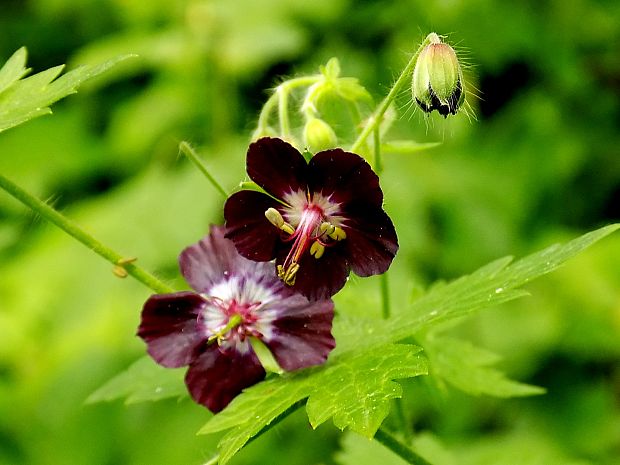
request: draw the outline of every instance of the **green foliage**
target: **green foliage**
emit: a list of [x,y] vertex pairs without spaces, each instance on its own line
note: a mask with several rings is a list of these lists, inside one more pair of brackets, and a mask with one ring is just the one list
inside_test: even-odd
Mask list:
[[[437,286],[403,312],[386,321],[370,320],[350,324],[347,318],[337,318],[333,327],[338,346],[327,365],[294,374],[274,377],[248,389],[219,414],[214,416],[201,430],[203,434],[229,430],[219,443],[221,463],[225,463],[252,438],[279,418],[300,401],[308,399],[306,409],[311,425],[316,428],[331,417],[338,428],[351,430],[371,438],[389,413],[389,400],[402,396],[402,389],[393,380],[418,376],[427,373],[426,361],[415,347],[393,343],[426,331],[479,310],[525,295],[520,286],[554,269],[600,239],[618,229],[620,225],[610,225],[582,236],[564,245],[554,245],[511,264],[509,258],[497,260],[466,276],[448,284]],[[428,352],[431,374],[470,394],[485,394],[500,397],[524,396],[541,393],[541,389],[508,380],[502,373],[486,366],[496,361],[496,357],[467,343],[446,338],[427,338],[422,341]],[[142,359],[91,396],[91,400],[111,400],[130,396],[131,401],[150,400],[179,395],[180,389],[171,376],[165,377],[173,383],[164,387],[156,374],[160,369],[148,368],[148,362]]]
[[16,51],[0,70],[0,132],[18,125],[39,116],[51,113],[49,105],[77,91],[77,87],[82,83],[106,71],[121,61],[130,57],[132,55],[124,55],[95,66],[86,65],[73,70],[58,78],[63,69],[64,65],[54,67],[29,77],[22,79],[30,70],[25,68],[26,58],[26,49],[22,47]]
[[182,382],[185,369],[166,369],[152,362],[151,358],[143,357],[132,364],[127,370],[115,377],[88,397],[87,402],[91,403],[114,400],[120,397],[124,398],[127,404],[148,401],[155,401],[173,397],[186,397],[187,394]]
[[546,391],[541,388],[517,382],[507,379],[503,373],[488,366],[497,362],[499,358],[496,354],[476,347],[468,342],[445,337],[437,337],[431,336],[423,339],[422,343],[429,358],[429,363],[432,368],[431,373],[433,380],[438,383],[446,382],[468,394],[477,395],[485,394],[497,397],[510,397],[542,394]]
[[339,429],[347,428],[371,438],[389,412],[389,400],[403,395],[400,386],[391,380],[427,374],[426,361],[419,353],[419,348],[406,345],[386,345],[359,352],[354,352],[335,358],[323,368],[308,370],[292,376],[284,376],[261,383],[248,389],[223,411],[211,419],[199,432],[205,434],[230,429],[219,443],[221,465],[225,463],[249,440],[299,401],[308,397],[306,408],[311,425],[314,429],[331,417]]
[[[339,57],[343,76],[353,76],[380,99],[423,34],[431,30],[449,35],[471,68],[464,70],[469,83],[480,89],[481,100],[472,99],[479,121],[424,119],[414,112],[406,92],[395,107],[404,118],[393,123],[383,148],[385,169],[381,179],[387,207],[397,228],[401,249],[389,274],[394,314],[422,310],[409,300],[413,289],[426,289],[435,279],[453,279],[499,256],[525,253],[617,220],[618,151],[617,46],[620,12],[617,2],[553,2],[536,9],[523,8],[523,2],[365,2],[282,0],[193,0],[145,2],[40,0],[8,3],[0,16],[2,58],[26,43],[32,68],[41,69],[60,63],[100,63],[120,54],[137,53],[142,58],[112,69],[85,97],[70,98],[55,110],[55,118],[40,118],[0,134],[0,171],[58,207],[119,250],[139,257],[139,263],[171,280],[178,275],[175,258],[181,248],[201,237],[210,222],[221,222],[221,201],[201,177],[176,159],[179,140],[191,140],[224,187],[233,187],[243,175],[243,157],[265,88],[313,70],[333,56]],[[212,454],[217,436],[195,436],[206,411],[190,402],[82,405],[88,394],[144,352],[144,346],[133,336],[147,291],[137,283],[113,277],[110,266],[32,216],[6,195],[0,195],[0,464],[56,465],[125,463],[129,465],[204,463]],[[620,235],[616,234],[552,275],[527,287],[532,295],[450,326],[450,336],[503,355],[501,368],[521,380],[548,387],[548,395],[498,402],[482,397],[445,396],[438,404],[429,383],[406,383],[404,401],[416,429],[415,448],[435,465],[589,464],[616,465],[620,443],[616,372],[620,356],[619,293]],[[306,427],[305,414],[296,416],[233,458],[234,465],[322,463],[337,447],[338,432],[326,425],[315,432]],[[352,279],[338,296],[338,351],[355,346],[354,336],[382,330],[374,279]],[[443,141],[434,150],[408,157],[427,141]],[[345,452],[360,459],[375,456],[366,448],[355,454],[346,437]],[[426,350],[431,374],[434,364],[421,330],[414,337]],[[384,452],[379,444],[351,434],[362,443]],[[392,143],[397,140],[420,140],[420,146]],[[389,456],[369,463],[397,463]],[[19,66],[2,78],[14,81]],[[176,392],[186,392],[178,373]]]

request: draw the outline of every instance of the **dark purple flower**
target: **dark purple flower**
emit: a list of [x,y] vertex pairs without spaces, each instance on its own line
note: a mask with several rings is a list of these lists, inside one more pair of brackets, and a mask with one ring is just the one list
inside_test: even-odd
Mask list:
[[232,242],[224,237],[224,228],[213,226],[209,236],[183,250],[179,258],[181,273],[196,292],[188,291],[151,296],[144,305],[138,335],[146,342],[149,355],[158,363],[166,367],[175,368],[189,365],[184,381],[193,399],[214,412],[220,411],[241,391],[263,379],[266,373],[249,341],[250,336],[259,339],[267,346],[282,369],[289,371],[324,363],[335,344],[331,331],[334,312],[332,300],[311,301],[285,286],[275,275],[271,265],[247,260],[238,254]]
[[314,155],[308,163],[294,147],[278,138],[262,138],[250,145],[247,155],[247,170],[249,177],[269,194],[245,190],[233,194],[225,203],[226,237],[232,240],[241,255],[255,261],[268,261],[275,258],[277,274],[288,285],[311,299],[329,298],[343,287],[351,270],[361,277],[384,273],[389,267],[398,249],[397,236],[391,220],[382,207],[383,197],[378,177],[364,159],[356,154],[337,149],[322,151]]

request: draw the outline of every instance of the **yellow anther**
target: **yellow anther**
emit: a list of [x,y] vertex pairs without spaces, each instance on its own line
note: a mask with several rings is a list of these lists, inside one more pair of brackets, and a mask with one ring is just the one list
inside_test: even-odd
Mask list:
[[277,265],[277,272],[278,276],[286,285],[293,286],[295,282],[296,274],[300,267],[299,263],[293,263],[285,270],[282,265]]
[[284,222],[282,226],[280,226],[280,229],[290,235],[292,235],[295,233],[295,229],[289,224],[285,222]]
[[290,235],[294,234],[295,230],[291,225],[285,222],[280,212],[276,209],[271,207],[265,211],[265,216],[268,220],[271,223],[278,228]]
[[346,239],[347,236],[346,233],[341,227],[335,226],[333,231],[332,232],[328,234],[330,238],[335,239],[333,240],[340,241]]
[[319,227],[319,231],[320,235],[324,234],[329,235],[333,233],[335,229],[335,226],[327,222],[322,222],[320,226]]
[[325,250],[325,246],[318,241],[314,241],[316,242],[313,242],[310,248],[310,254],[314,256],[317,260],[323,256]]
[[278,210],[274,208],[268,208],[264,213],[266,218],[275,226],[279,228],[281,228],[284,223],[284,220],[282,216]]

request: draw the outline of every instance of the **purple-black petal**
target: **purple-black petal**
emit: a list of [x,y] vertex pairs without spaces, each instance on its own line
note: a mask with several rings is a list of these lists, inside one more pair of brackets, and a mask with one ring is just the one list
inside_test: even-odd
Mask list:
[[247,260],[239,255],[233,243],[224,237],[224,226],[211,226],[210,233],[197,243],[190,246],[183,250],[179,257],[179,263],[182,274],[190,286],[198,292],[205,293],[215,284],[220,282],[228,276],[244,269],[248,266]]
[[149,355],[158,363],[166,367],[175,368],[188,365],[191,361],[199,345],[204,341],[205,337],[199,330],[197,326],[197,318],[205,303],[202,297],[192,292],[185,291],[171,294],[152,295],[146,302],[142,310],[141,321],[137,334],[146,342]]
[[299,151],[289,144],[281,139],[265,137],[258,140],[250,145],[247,153],[246,166],[249,177],[266,191],[281,200],[285,194],[299,190],[306,191],[307,187],[306,173],[307,169],[307,163]]
[[298,294],[282,302],[283,308],[278,316],[272,323],[272,331],[270,337],[264,341],[271,351],[281,368],[288,371],[295,370],[324,363],[331,351],[335,346],[335,340],[331,333],[334,308],[332,300],[323,300],[311,302]]
[[396,232],[392,222],[387,213],[380,208],[369,208],[365,205],[357,203],[353,205],[349,205],[345,213],[347,220],[344,229],[347,235],[346,239],[342,241],[346,251],[349,264],[354,273],[362,277],[385,273],[389,267],[399,247]]
[[338,149],[333,149],[320,152],[314,155],[308,164],[308,187],[311,192],[319,192],[334,201],[344,204],[354,201],[362,203],[369,207],[380,207],[383,200],[383,194],[379,185],[379,179],[370,166],[363,158],[356,154]]
[[[322,257],[317,259],[308,252],[304,253],[300,258],[299,263],[300,267],[297,273],[294,285],[290,287],[313,301],[327,299],[339,291],[345,285],[350,269],[346,255],[346,250],[342,247],[342,243],[338,243],[326,248]],[[286,258],[287,250],[281,250],[275,264],[282,264]]]
[[226,407],[242,390],[255,384],[265,378],[265,371],[253,350],[242,353],[234,349],[223,350],[216,343],[205,347],[203,352],[193,360],[185,377],[185,382],[192,397],[196,402],[209,408],[212,412],[217,413]]
[[255,261],[268,261],[274,258],[280,241],[281,231],[266,219],[265,212],[268,208],[274,208],[279,206],[277,202],[265,194],[253,191],[243,190],[234,194],[225,202],[224,215],[226,222],[226,238],[232,240],[237,250],[243,257]]

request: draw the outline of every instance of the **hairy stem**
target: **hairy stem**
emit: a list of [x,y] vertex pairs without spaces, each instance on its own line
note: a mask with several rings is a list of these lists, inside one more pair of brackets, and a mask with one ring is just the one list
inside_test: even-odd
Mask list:
[[[277,107],[278,110],[281,135],[284,136],[289,135],[284,133],[284,129],[290,132],[290,124],[288,120],[288,102],[286,96],[284,103],[281,98],[282,93],[288,94],[293,90],[299,87],[310,86],[323,79],[323,75],[313,75],[311,76],[303,76],[298,78],[294,78],[283,82],[278,86],[273,94],[269,98],[264,105],[259,115],[256,132],[260,134],[266,133],[269,125],[269,120],[272,113]],[[282,114],[283,106],[286,112],[285,121],[282,121]]]
[[430,43],[427,37],[418,48],[411,58],[386,96],[369,119],[362,131],[351,147],[351,152],[357,152],[366,141],[368,137],[374,130],[380,126],[385,113],[398,94],[403,88],[408,81],[412,79],[412,74],[418,57],[423,48]]
[[400,441],[393,435],[382,427],[375,433],[374,439],[375,439],[411,465],[432,465],[418,454],[410,447]]
[[277,89],[278,101],[278,112],[280,127],[280,133],[283,138],[288,139],[290,135],[290,124],[288,110],[288,88],[281,84]]
[[211,184],[224,198],[228,198],[228,194],[224,188],[217,181],[211,174],[206,166],[195,151],[188,142],[184,141],[180,143],[179,148],[180,152],[189,158],[194,164],[203,174]]
[[12,196],[55,225],[96,253],[116,266],[120,266],[130,275],[157,293],[166,293],[175,292],[172,288],[142,268],[130,262],[122,255],[98,241],[72,221],[47,204],[26,191],[2,175],[0,173],[0,187]]

